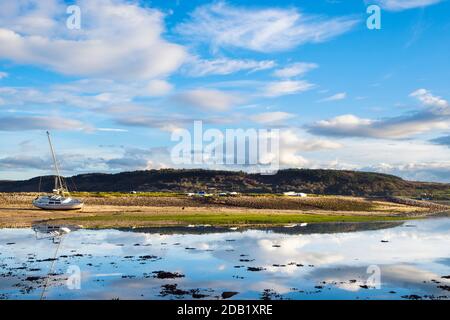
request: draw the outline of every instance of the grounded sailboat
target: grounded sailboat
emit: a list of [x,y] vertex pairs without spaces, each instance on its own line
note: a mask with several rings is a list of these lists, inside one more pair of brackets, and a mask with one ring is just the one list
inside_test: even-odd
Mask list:
[[49,131],[47,133],[48,141],[50,146],[56,174],[55,177],[55,186],[52,194],[40,196],[33,200],[33,205],[38,208],[48,210],[76,210],[81,209],[85,204],[80,200],[71,198],[67,187],[64,183],[60,173],[55,154],[51,140]]

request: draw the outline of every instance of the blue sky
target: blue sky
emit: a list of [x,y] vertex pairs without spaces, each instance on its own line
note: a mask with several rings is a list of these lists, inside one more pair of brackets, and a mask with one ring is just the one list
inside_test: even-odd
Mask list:
[[[51,172],[45,129],[51,130],[64,173],[68,175],[87,172],[113,172],[129,170],[174,167],[170,160],[171,132],[180,128],[191,128],[194,120],[202,120],[208,128],[281,128],[280,157],[282,167],[326,168],[362,170],[392,173],[408,179],[449,182],[450,178],[450,90],[449,85],[450,21],[450,2],[445,0],[255,1],[126,1],[122,0],[42,1],[0,1],[0,175],[0,179],[22,179]],[[381,30],[368,30],[366,7],[375,3],[381,7]],[[81,29],[72,30],[66,27],[67,7],[75,3],[81,10]]]

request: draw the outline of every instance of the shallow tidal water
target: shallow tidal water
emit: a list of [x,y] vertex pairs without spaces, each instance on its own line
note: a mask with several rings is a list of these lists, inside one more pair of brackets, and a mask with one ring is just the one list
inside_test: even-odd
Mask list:
[[450,299],[450,217],[401,222],[317,224],[303,226],[235,230],[209,227],[105,230],[76,230],[65,235],[60,239],[36,233],[31,229],[0,229],[0,299],[120,299]]

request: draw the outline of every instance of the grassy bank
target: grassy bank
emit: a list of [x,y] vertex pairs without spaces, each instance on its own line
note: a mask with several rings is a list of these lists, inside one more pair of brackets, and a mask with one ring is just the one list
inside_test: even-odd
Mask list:
[[199,224],[222,225],[279,225],[293,223],[350,222],[387,221],[398,220],[404,220],[405,217],[392,216],[360,215],[362,216],[350,215],[335,215],[313,214],[279,214],[251,213],[219,214],[211,212],[212,213],[191,214],[153,215],[129,214],[101,215],[93,216],[68,218],[59,220],[60,222],[80,224],[84,226],[95,227],[134,226],[165,225],[180,225]]
[[81,193],[77,196],[85,201],[85,207],[80,211],[59,212],[42,210],[34,208],[30,203],[37,194],[25,193],[0,194],[0,227],[29,227],[35,223],[45,222],[58,223],[71,223],[96,228],[121,227],[145,227],[169,225],[207,224],[214,225],[278,225],[294,223],[339,222],[354,222],[398,220],[427,216],[436,212],[431,208],[427,208],[414,204],[395,203],[379,199],[335,196],[328,196],[301,198],[281,196],[263,195],[252,196],[197,198],[178,194],[170,195],[166,193],[151,193],[151,195],[114,193],[103,194]]

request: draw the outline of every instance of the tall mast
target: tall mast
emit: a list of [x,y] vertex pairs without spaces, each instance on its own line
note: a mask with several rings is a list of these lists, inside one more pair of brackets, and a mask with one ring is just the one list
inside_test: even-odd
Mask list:
[[63,186],[57,161],[53,146],[51,141],[50,134],[47,130],[48,143],[49,141],[50,148],[52,155],[53,160],[56,173],[55,184],[55,189],[58,190],[59,190],[58,185],[59,183],[59,187],[62,188],[63,188]]

